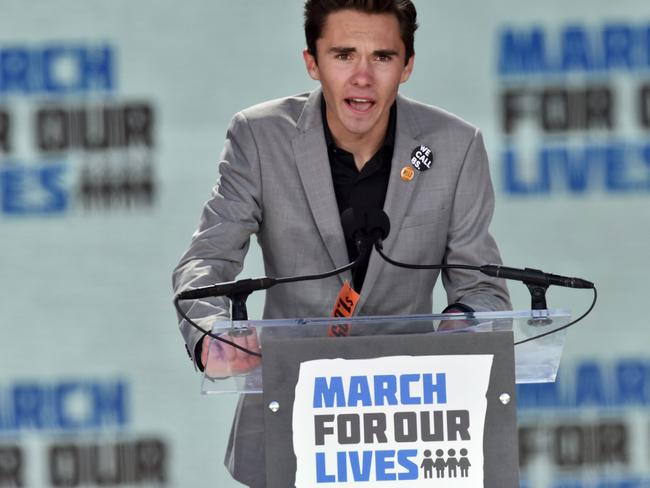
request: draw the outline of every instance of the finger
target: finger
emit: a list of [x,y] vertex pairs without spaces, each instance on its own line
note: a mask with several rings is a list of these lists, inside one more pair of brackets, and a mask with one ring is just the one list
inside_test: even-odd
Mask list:
[[[237,349],[228,343],[222,342],[221,345],[222,346],[224,361],[231,362],[235,360],[237,355]],[[234,338],[228,335],[223,338],[231,342],[235,342]]]
[[249,334],[245,335],[237,335],[234,337],[232,337],[233,342],[242,348],[234,348],[234,357],[233,361],[239,364],[247,364],[248,360],[253,355],[249,352],[250,348],[248,341]]
[[257,331],[253,328],[252,329],[252,334],[246,336],[246,348],[254,352],[258,352],[260,351],[258,339],[257,335]]
[[207,366],[208,362],[208,355],[210,347],[211,339],[208,337],[204,337],[202,340],[201,356],[200,357],[201,363],[204,368]]

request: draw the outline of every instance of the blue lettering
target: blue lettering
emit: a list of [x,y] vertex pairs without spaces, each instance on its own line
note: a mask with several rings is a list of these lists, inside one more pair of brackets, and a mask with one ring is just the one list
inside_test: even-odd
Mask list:
[[519,409],[549,408],[554,408],[561,405],[562,401],[559,388],[560,382],[558,381],[552,383],[528,384],[518,384],[516,387],[517,403]]
[[374,405],[384,405],[385,403],[389,405],[396,405],[398,404],[396,392],[397,392],[397,381],[395,375],[378,375],[374,377]]
[[[435,383],[433,380],[433,374],[428,373],[423,375],[423,404],[433,404],[435,403],[442,404],[446,403],[446,375],[443,373],[437,373]],[[434,393],[436,396],[436,403],[433,399]]]
[[316,452],[316,475],[317,483],[332,483],[336,482],[336,476],[331,474],[326,474],[326,466],[325,453],[321,452]]
[[363,376],[351,376],[350,381],[350,387],[347,406],[358,406],[359,402],[363,406],[371,406],[372,402],[370,390],[367,377]]
[[10,214],[19,214],[24,213],[24,209],[21,203],[25,192],[24,185],[26,169],[20,167],[16,168],[9,167],[0,171],[0,193],[2,212]]
[[[646,166],[645,170],[650,170],[650,145],[645,145],[642,149],[642,160],[645,166]],[[650,171],[646,174],[650,177]],[[650,182],[650,178],[646,181]]]
[[[555,484],[554,483],[553,488],[587,488],[583,486],[581,482],[577,481],[569,480],[570,481],[560,480]],[[607,488],[615,488],[610,486],[609,486]],[[604,488],[606,487],[598,487],[600,488]]]
[[90,383],[90,392],[93,402],[93,415],[90,421],[89,427],[100,427],[104,425],[114,425],[123,426],[128,422],[127,413],[127,390],[125,382],[119,381],[112,383]]
[[596,479],[592,482],[586,481],[564,480],[557,480],[553,486],[553,488],[644,488],[648,482],[648,477],[627,477],[617,478],[610,476],[605,477]]
[[614,363],[606,376],[603,372],[603,365],[593,361],[588,361],[577,364],[574,371],[574,377],[572,381],[565,382],[561,379],[554,383],[532,384],[517,385],[518,408],[522,410],[539,409],[576,408],[596,407],[605,408],[624,406],[650,406],[650,364],[636,359],[625,359]]
[[606,25],[603,31],[604,65],[607,69],[612,70],[612,68],[624,68],[631,69],[635,67],[635,63],[633,57],[633,50],[634,46],[633,39],[634,34],[631,28],[625,25]]
[[10,166],[0,171],[0,204],[3,213],[12,215],[55,214],[64,212],[68,205],[68,195],[63,186],[63,178],[68,166],[62,163],[50,163],[44,166],[31,167],[23,166]]
[[503,153],[504,171],[504,185],[507,192],[516,195],[522,195],[548,193],[550,192],[550,176],[548,166],[542,165],[538,165],[538,173],[535,180],[531,182],[525,182],[520,172],[520,164],[516,153],[513,148],[509,148]]
[[624,360],[617,364],[615,369],[616,385],[616,403],[620,405],[646,405],[650,403],[650,393],[648,390],[648,380],[647,369],[642,362],[634,360]]
[[397,451],[398,464],[407,470],[406,472],[401,472],[397,475],[399,480],[414,480],[418,479],[418,465],[409,459],[417,456],[417,450],[412,449],[410,450],[401,450]]
[[[415,374],[409,374],[399,375],[399,381],[396,375],[376,375],[372,377],[373,392],[368,377],[359,375],[351,376],[348,391],[344,390],[343,378],[338,376],[332,377],[314,377],[313,408],[319,408],[371,406],[396,405],[400,404],[407,405],[446,403],[446,377],[444,373],[438,373],[434,375],[430,373],[425,375]],[[413,383],[417,383],[422,378],[422,397],[414,395],[410,388]],[[434,402],[434,393],[437,397]]]
[[40,48],[14,47],[0,50],[0,93],[17,93],[28,94],[44,92],[54,94],[82,93],[92,91],[109,91],[114,89],[115,81],[114,52],[109,45],[89,46],[73,44],[49,44]]
[[607,147],[605,150],[605,185],[608,190],[614,192],[623,192],[632,190],[641,182],[636,182],[628,179],[629,177],[627,170],[629,166],[628,161],[625,155],[624,146]]
[[610,192],[650,192],[650,147],[646,144],[636,145],[614,142],[605,145],[586,145],[581,147],[551,146],[541,146],[539,153],[539,160],[529,181],[525,181],[522,175],[523,169],[514,147],[508,147],[503,154],[503,173],[505,190],[511,194],[518,195],[547,194],[553,191],[565,190],[572,194],[580,195],[598,189]]
[[[644,145],[639,148],[618,144],[606,148],[605,181],[606,190],[613,192],[625,192],[646,191],[650,190],[650,162],[648,159],[649,155],[648,151],[650,146]],[[642,169],[636,168],[637,165],[642,165]]]
[[25,383],[17,384],[7,390],[6,398],[1,398],[4,391],[0,390],[0,405],[2,405],[0,429],[9,431],[30,429],[35,430],[53,429],[68,431],[76,431],[84,429],[96,429],[108,426],[123,426],[128,422],[127,409],[127,384],[121,381],[105,382],[66,381],[52,385],[46,385],[35,383]]
[[576,406],[592,405],[596,406],[605,405],[606,401],[603,383],[599,366],[591,361],[580,365],[577,370],[576,375]]
[[351,470],[354,481],[360,482],[369,481],[372,463],[372,459],[373,451],[364,451],[361,453],[363,457],[360,461],[359,455],[360,453],[356,451],[349,452]]
[[[69,382],[57,385],[54,391],[54,400],[56,417],[55,421],[59,428],[70,430],[74,430],[82,428],[99,428],[104,425],[124,425],[126,421],[126,393],[124,383],[104,384]],[[85,405],[86,409],[85,414],[70,405]]]
[[341,452],[337,452],[337,470],[338,482],[347,482],[347,452],[343,451]]
[[522,75],[535,76],[546,74],[561,74],[573,72],[592,73],[598,71],[610,71],[621,70],[628,71],[646,69],[650,66],[650,29],[647,25],[635,26],[622,23],[609,23],[597,28],[576,24],[569,24],[553,32],[553,36],[557,36],[557,41],[541,26],[518,28],[510,26],[500,31],[498,35],[499,54],[498,61],[498,73],[502,76]]
[[595,160],[594,156],[602,156],[602,151],[595,150],[588,148],[584,151],[571,151],[565,147],[546,147],[541,149],[540,158],[540,162],[542,169],[542,173],[549,174],[556,174],[560,175],[560,180],[566,181],[569,190],[575,193],[584,193],[588,187],[589,176]]
[[583,28],[579,26],[569,26],[563,31],[562,71],[577,70],[588,71],[594,69],[593,55],[590,51],[590,44],[587,34]]
[[79,54],[81,75],[81,88],[84,90],[102,90],[109,91],[113,90],[115,86],[114,77],[114,70],[113,50],[108,46],[103,46],[92,49],[81,49]]
[[15,386],[12,391],[14,412],[13,413],[15,429],[31,428],[40,429],[46,424],[43,413],[45,401],[44,391],[37,384],[24,384]]
[[499,74],[506,75],[524,73],[544,73],[548,68],[546,59],[545,44],[545,35],[542,27],[534,27],[528,31],[516,31],[513,29],[506,29],[500,33],[499,66]]
[[29,53],[26,49],[18,48],[11,48],[0,51],[0,94],[4,91],[14,91],[26,93],[30,92],[29,67]]
[[344,394],[342,378],[338,376],[330,378],[329,385],[326,377],[315,377],[314,388],[313,408],[330,408],[334,406],[341,407],[345,406],[345,394]]
[[376,477],[377,481],[381,481],[396,480],[396,474],[388,472],[388,470],[394,470],[394,464],[395,450],[379,450],[375,451],[375,455]]
[[43,87],[45,91],[56,94],[59,93],[65,93],[70,89],[69,91],[74,91],[74,87],[71,82],[71,80],[57,79],[57,76],[60,76],[60,70],[57,70],[57,64],[60,66],[65,64],[67,58],[72,53],[62,46],[52,46],[44,49],[42,53]]
[[65,164],[55,164],[42,167],[39,174],[40,186],[48,197],[41,208],[42,213],[61,213],[65,211],[68,205],[68,196],[67,192],[63,187],[63,182],[64,174],[67,168]]
[[406,374],[400,376],[400,396],[401,404],[406,405],[420,404],[422,400],[418,397],[410,397],[410,383],[417,382],[420,378],[420,374]]
[[[76,418],[74,414],[69,416],[67,411],[68,409],[68,405],[73,404],[75,400],[84,400],[84,395],[75,395],[75,391],[80,389],[82,385],[78,383],[63,383],[56,386],[54,390],[54,410],[56,417],[55,421],[57,425],[66,430],[74,430],[79,428],[83,423],[82,419]],[[72,400],[68,399],[72,396]]]

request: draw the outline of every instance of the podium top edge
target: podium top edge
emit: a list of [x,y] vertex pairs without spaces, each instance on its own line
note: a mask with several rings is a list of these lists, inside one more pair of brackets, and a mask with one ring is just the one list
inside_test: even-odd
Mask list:
[[[479,320],[518,319],[518,320],[534,318],[568,319],[572,316],[570,311],[562,309],[549,309],[547,310],[490,311],[486,312],[460,313],[430,314],[389,315],[371,316],[358,316],[337,318],[333,317],[292,318],[280,319],[262,319],[238,321],[225,320],[234,327],[270,326],[317,324],[335,324],[364,323],[390,321],[412,321],[435,320],[433,321],[470,319]],[[223,327],[224,319],[214,321]]]

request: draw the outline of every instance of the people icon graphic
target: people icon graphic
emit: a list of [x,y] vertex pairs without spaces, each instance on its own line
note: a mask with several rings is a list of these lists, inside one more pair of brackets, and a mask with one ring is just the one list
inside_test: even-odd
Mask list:
[[426,449],[423,453],[425,457],[422,462],[420,466],[423,470],[425,479],[432,478],[433,476],[433,472],[434,462],[431,458],[431,451]]
[[457,475],[457,471],[458,461],[455,456],[455,449],[448,449],[448,456],[446,463],[448,470],[448,476],[451,478],[455,478]]
[[445,478],[445,468],[447,468],[447,474],[449,478],[456,478],[458,475],[458,468],[460,468],[460,477],[468,477],[471,464],[467,456],[469,451],[463,447],[459,452],[460,459],[456,458],[456,453],[455,449],[449,449],[447,453],[448,457],[444,459],[444,449],[437,449],[435,453],[436,457],[434,461],[431,457],[432,453],[428,449],[423,452],[424,458],[420,465],[425,479],[433,478],[433,473],[434,467],[436,472],[436,478]]
[[434,463],[434,465],[436,469],[436,477],[439,478],[444,478],[444,471],[446,466],[446,462],[442,456],[444,455],[444,451],[442,449],[438,449],[437,451],[436,449],[436,455],[437,457]]
[[468,458],[467,457],[468,452],[467,449],[463,448],[460,451],[461,458],[458,462],[460,469],[461,478],[462,477],[466,477],[468,476],[469,466],[471,466],[471,464]]

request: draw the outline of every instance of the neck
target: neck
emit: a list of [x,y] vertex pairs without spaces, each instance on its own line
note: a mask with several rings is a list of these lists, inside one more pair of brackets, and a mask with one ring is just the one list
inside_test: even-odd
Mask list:
[[379,149],[385,140],[389,119],[389,113],[388,111],[369,133],[357,134],[351,133],[340,127],[333,126],[330,119],[329,110],[326,114],[332,136],[337,146],[353,154],[357,169],[361,170],[363,167]]

